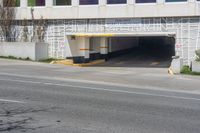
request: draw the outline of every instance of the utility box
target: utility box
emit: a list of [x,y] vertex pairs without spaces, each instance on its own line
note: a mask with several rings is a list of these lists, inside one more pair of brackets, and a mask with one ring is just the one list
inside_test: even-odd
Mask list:
[[192,72],[200,72],[200,62],[194,61],[192,63]]

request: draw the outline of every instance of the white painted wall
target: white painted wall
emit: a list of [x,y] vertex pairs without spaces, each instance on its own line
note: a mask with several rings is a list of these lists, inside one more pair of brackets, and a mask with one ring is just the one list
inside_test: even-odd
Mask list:
[[17,42],[3,42],[1,43],[0,44],[0,56],[13,56],[19,58],[25,58],[29,57],[32,60],[36,60],[47,59],[48,57],[48,44],[44,43],[33,43],[25,42],[27,43]]
[[[200,2],[189,0],[191,2],[177,2],[165,3],[164,0],[160,0],[156,3],[150,4],[136,4],[132,2],[135,0],[129,0],[128,4],[110,5],[106,5],[106,0],[100,0],[100,1],[99,5],[78,5],[78,0],[72,0],[72,6],[53,6],[52,1],[53,0],[47,0],[46,6],[42,7],[34,7],[35,11],[35,18],[38,19],[42,16],[46,19],[77,19],[98,18],[116,18],[149,17],[163,17],[184,16],[199,16],[200,14]],[[17,19],[31,19],[31,15],[30,11],[31,7],[27,7],[27,2],[26,0],[22,0],[21,7],[17,8]]]
[[80,56],[79,55],[79,49],[78,44],[79,46],[78,42],[77,37],[73,39],[72,40],[72,36],[67,36],[65,42],[66,40],[65,44],[66,42],[66,57]]
[[137,47],[139,44],[138,37],[115,37],[110,39],[112,40],[110,41],[111,45],[110,50],[109,52],[113,52],[117,51],[124,50],[131,48]]

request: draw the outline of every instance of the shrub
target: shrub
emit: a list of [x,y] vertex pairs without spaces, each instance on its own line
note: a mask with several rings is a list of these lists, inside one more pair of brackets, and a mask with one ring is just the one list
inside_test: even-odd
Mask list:
[[190,74],[191,72],[191,70],[189,66],[183,66],[181,70],[181,73],[186,74]]
[[6,58],[13,59],[17,59],[17,58],[13,56],[9,56]]
[[53,58],[47,58],[49,59],[39,60],[41,62],[49,63],[53,61],[58,60]]
[[199,76],[200,74],[200,72],[192,72],[191,68],[188,66],[183,66],[181,70],[181,72],[182,74],[193,75]]
[[32,60],[28,57],[23,60]]

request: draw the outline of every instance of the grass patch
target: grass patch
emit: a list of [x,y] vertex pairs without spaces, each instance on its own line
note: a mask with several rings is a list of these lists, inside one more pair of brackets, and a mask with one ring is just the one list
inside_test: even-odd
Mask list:
[[16,57],[12,56],[0,56],[0,58],[11,59],[18,59]]
[[[25,58],[20,58],[22,57],[18,58],[13,56],[0,56],[0,58],[7,59],[19,60],[28,61],[32,61],[29,57]],[[56,61],[60,59],[48,58],[50,59],[39,60],[39,62],[47,63],[51,63],[52,61]]]
[[50,62],[58,60],[59,59],[50,58],[49,59],[41,60],[39,60],[39,62],[50,63]]
[[191,68],[188,66],[183,66],[181,70],[181,74],[194,75],[200,76],[200,72],[192,72]]
[[31,61],[31,59],[29,57],[25,58],[20,58],[22,57],[18,58],[13,56],[0,56],[0,58],[8,59],[19,60]]

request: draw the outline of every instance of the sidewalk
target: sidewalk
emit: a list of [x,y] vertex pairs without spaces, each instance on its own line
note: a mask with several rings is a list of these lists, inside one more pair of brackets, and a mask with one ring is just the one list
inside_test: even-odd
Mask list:
[[32,77],[38,78],[53,79],[65,81],[70,80],[76,81],[83,82],[87,83],[88,82],[96,84],[104,84],[109,85],[126,86],[135,88],[152,89],[166,90],[175,91],[186,91],[192,93],[200,93],[200,77],[196,76],[176,75],[172,76],[167,74],[167,70],[164,68],[131,68],[125,67],[127,68],[113,67],[86,67],[82,68],[78,67],[73,67],[61,65],[55,65],[35,62],[23,61],[10,60],[0,59],[0,74]]

